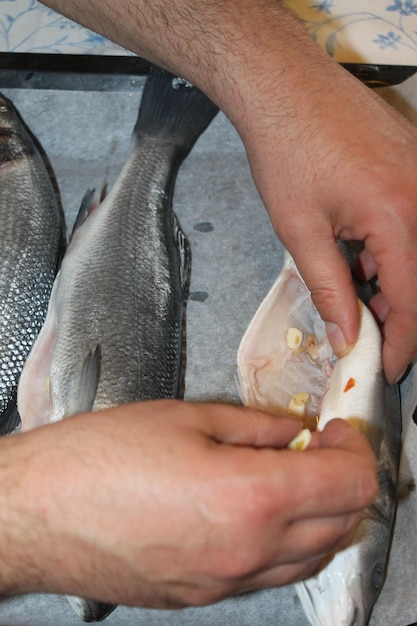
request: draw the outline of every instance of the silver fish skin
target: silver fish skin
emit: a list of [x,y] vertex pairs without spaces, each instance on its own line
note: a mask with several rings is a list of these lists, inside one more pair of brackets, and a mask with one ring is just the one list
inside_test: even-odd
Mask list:
[[[312,626],[366,626],[369,622],[373,607],[381,592],[386,575],[397,506],[398,477],[401,448],[402,419],[400,385],[387,385],[382,368],[382,359],[379,355],[375,365],[370,364],[368,378],[373,379],[368,395],[368,405],[361,417],[364,432],[374,450],[378,464],[379,491],[373,504],[361,513],[358,527],[349,546],[345,549],[335,554],[328,564],[317,576],[296,585],[296,590],[308,618]],[[330,412],[335,404],[328,396],[324,401],[318,427],[322,428],[330,418]],[[358,295],[365,305],[374,293],[368,283],[356,283]],[[340,243],[340,249],[354,272],[356,255],[347,243]],[[341,409],[343,416],[349,420],[349,405]],[[355,406],[350,406],[350,414],[359,414]],[[351,353],[352,362],[357,362],[355,355]],[[375,332],[370,328],[367,334]]]
[[65,246],[65,222],[57,188],[51,167],[43,151],[10,100],[0,94],[0,434],[6,434],[18,427],[20,421],[16,406],[18,381],[25,362],[45,319],[52,287]]
[[[218,112],[217,107],[197,88],[155,67],[147,79],[134,132],[135,145],[113,188],[98,207],[94,207],[91,197],[86,197],[74,232],[55,283],[46,321],[24,370],[19,388],[18,405],[22,420],[23,431],[85,411],[101,409],[133,401],[180,397],[182,384],[183,319],[190,267],[190,252],[188,242],[172,209],[172,198],[178,169],[198,138]],[[111,605],[71,597],[69,601],[84,621],[99,621],[112,609]]]
[[[388,561],[397,503],[397,487],[400,453],[402,420],[399,385],[387,385],[383,374],[380,332],[369,310],[362,306],[362,319],[359,340],[350,354],[341,359],[329,358],[328,345],[324,326],[312,302],[310,294],[293,260],[288,256],[281,274],[258,310],[241,343],[238,355],[238,362],[242,400],[246,404],[269,410],[276,407],[278,413],[285,409],[292,394],[301,391],[310,391],[313,415],[319,416],[317,429],[322,429],[329,420],[335,417],[344,418],[364,433],[374,450],[378,464],[379,492],[373,504],[361,513],[359,524],[351,543],[346,549],[333,555],[317,576],[296,584],[295,588],[306,616],[312,626],[365,626],[369,621],[372,610],[384,583]],[[301,329],[305,335],[313,332],[318,339],[323,358],[312,357],[306,352],[289,350],[285,338],[289,327]],[[373,294],[369,284],[357,284],[358,295],[365,304]],[[340,247],[351,268],[355,266],[355,255],[345,242]]]

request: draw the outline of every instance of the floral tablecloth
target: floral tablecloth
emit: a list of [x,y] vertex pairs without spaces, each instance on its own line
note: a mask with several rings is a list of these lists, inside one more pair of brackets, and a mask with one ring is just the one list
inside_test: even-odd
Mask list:
[[[311,36],[339,62],[357,62],[381,64],[417,65],[417,0],[286,0],[286,4],[300,16]],[[35,0],[0,0],[0,51],[16,52],[125,55],[129,53],[102,37],[64,18]]]
[[417,65],[417,0],[286,0],[286,4],[299,14],[312,37],[333,57],[340,62],[350,62],[403,65]]
[[34,0],[0,0],[0,51],[5,52],[87,54],[125,55],[130,53],[102,37],[80,26]]

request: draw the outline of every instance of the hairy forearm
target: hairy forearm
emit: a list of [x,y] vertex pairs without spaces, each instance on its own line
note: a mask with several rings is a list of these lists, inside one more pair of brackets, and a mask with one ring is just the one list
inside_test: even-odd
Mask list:
[[281,98],[296,88],[308,66],[331,62],[309,37],[293,13],[277,0],[174,0],[170,2],[159,0],[150,3],[142,0],[46,0],[45,4],[151,61],[190,80],[208,94],[229,116],[235,124],[245,102],[260,98],[279,79]]
[[[71,502],[72,481],[77,481],[77,471],[81,466],[76,457],[76,451],[67,450],[65,437],[54,438],[56,427],[38,430],[25,434],[1,438],[0,443],[0,479],[2,483],[0,498],[1,519],[0,546],[0,596],[9,596],[29,592],[57,592],[67,589],[77,591],[71,579],[74,568],[83,568],[82,561],[76,555],[75,543],[69,550],[69,535],[65,533],[77,522],[82,525],[82,511],[70,504],[65,512],[65,502]],[[72,456],[74,467],[68,464]],[[80,424],[80,437],[83,432]],[[88,502],[87,492],[84,501]]]
[[[39,549],[44,541],[44,531],[48,513],[41,505],[42,491],[33,472],[33,464],[38,451],[42,454],[42,445],[39,450],[34,440],[32,444],[32,436],[19,436],[4,437],[0,441],[0,479],[2,483],[0,498],[1,519],[0,548],[1,567],[0,572],[0,596],[14,595],[29,590],[33,591],[41,588],[41,575]],[[45,473],[49,472],[46,466]],[[46,475],[43,482],[46,483]]]

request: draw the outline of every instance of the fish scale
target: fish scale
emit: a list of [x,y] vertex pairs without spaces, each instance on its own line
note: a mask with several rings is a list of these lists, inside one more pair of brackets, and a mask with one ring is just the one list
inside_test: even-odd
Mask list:
[[[170,155],[162,150],[149,154],[148,145],[138,147],[114,189],[81,228],[86,231],[78,234],[87,244],[80,243],[69,248],[65,263],[71,263],[72,271],[66,273],[65,286],[57,296],[57,306],[60,312],[56,348],[50,368],[60,374],[52,377],[52,392],[59,405],[71,387],[78,393],[78,382],[74,374],[74,367],[80,371],[86,355],[86,346],[93,350],[96,345],[102,345],[101,373],[94,404],[95,410],[128,401],[176,397],[178,385],[178,348],[181,338],[181,304],[183,299],[179,268],[180,258],[174,238],[174,225],[172,215],[166,208],[174,176],[168,168],[153,167],[162,162],[170,164]],[[148,202],[150,185],[163,190],[153,202]],[[87,265],[89,274],[93,277],[95,298],[91,301],[91,282],[85,279]],[[155,172],[148,182],[140,176],[145,167]],[[78,365],[74,361],[74,337],[77,337]],[[147,203],[147,212],[136,210],[134,205]],[[89,307],[83,306],[83,316],[79,314],[80,304],[89,300]],[[131,180],[136,181],[132,186],[124,183]],[[68,409],[63,407],[63,414],[69,414]],[[124,291],[120,297],[120,285]],[[161,346],[166,347],[161,355]]]
[[1,270],[0,289],[0,433],[4,434],[14,429],[18,424],[19,418],[15,408],[18,381],[25,362],[45,319],[52,287],[65,244],[65,226],[63,214],[50,166],[39,145],[10,101],[0,94],[0,266]]
[[[85,411],[102,409],[134,401],[179,397],[182,389],[183,318],[190,266],[190,253],[187,239],[180,227],[172,207],[172,200],[178,169],[198,138],[219,110],[200,90],[155,67],[149,75],[142,97],[134,133],[135,143],[128,159],[110,192],[98,206],[94,206],[91,191],[86,194],[60,271],[55,282],[46,320],[25,366],[19,387],[18,403],[23,431]],[[105,603],[71,596],[69,600],[83,621],[100,621],[115,607]]]

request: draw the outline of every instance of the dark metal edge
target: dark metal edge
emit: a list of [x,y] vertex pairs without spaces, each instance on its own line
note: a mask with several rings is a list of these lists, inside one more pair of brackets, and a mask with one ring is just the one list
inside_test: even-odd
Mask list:
[[132,56],[71,55],[63,54],[17,53],[1,52],[0,57],[0,88],[62,89],[68,90],[113,91],[134,90],[142,86],[150,67],[149,63],[140,57]]
[[[142,86],[151,64],[141,57],[133,56],[83,55],[64,54],[0,52],[0,88],[64,89],[77,90],[97,90],[101,91],[114,90],[133,90]],[[417,72],[417,66],[395,65],[384,65],[361,63],[340,63],[344,68],[369,87],[373,88],[399,84]]]
[[352,63],[340,63],[344,68],[369,87],[373,88],[390,86],[402,83],[405,80],[413,75],[417,72],[417,66],[393,65],[387,65]]

